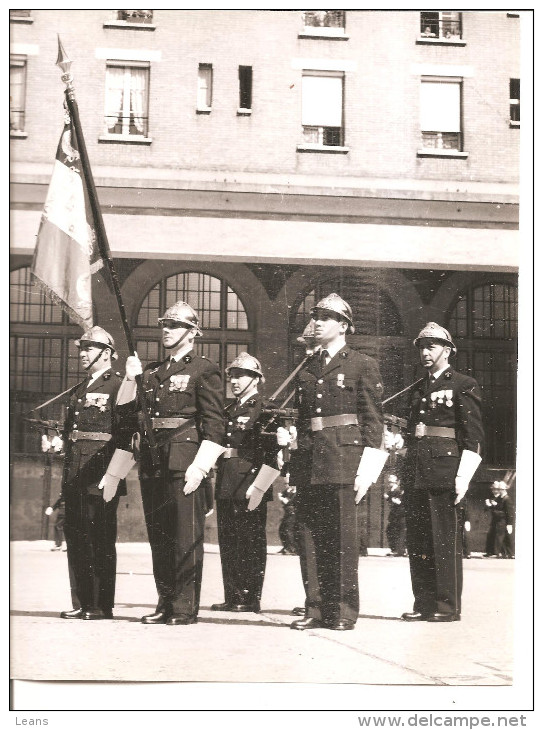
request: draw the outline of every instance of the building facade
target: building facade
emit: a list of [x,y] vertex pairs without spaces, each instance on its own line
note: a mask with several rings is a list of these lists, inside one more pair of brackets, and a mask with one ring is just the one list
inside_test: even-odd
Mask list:
[[[84,134],[127,313],[142,361],[161,356],[156,318],[169,303],[184,297],[199,311],[205,334],[199,349],[223,368],[241,349],[249,350],[263,362],[269,396],[303,355],[296,340],[309,318],[309,309],[318,297],[336,290],[353,305],[356,330],[350,344],[379,359],[387,397],[419,377],[412,340],[428,319],[449,327],[458,346],[457,367],[476,376],[483,389],[487,445],[481,483],[515,463],[519,141],[520,127],[520,18],[518,13],[473,11],[16,10],[10,11],[11,261],[11,379],[12,455],[35,453],[40,441],[19,416],[79,379],[74,340],[81,331],[31,287],[29,268],[62,124],[63,84],[56,66],[58,33],[69,56]],[[110,285],[101,273],[94,277],[95,322],[112,332],[123,356],[126,346]],[[382,519],[370,520],[370,544],[382,540]],[[400,416],[404,405],[399,398],[390,407]],[[42,413],[51,419],[62,415],[54,408]]]

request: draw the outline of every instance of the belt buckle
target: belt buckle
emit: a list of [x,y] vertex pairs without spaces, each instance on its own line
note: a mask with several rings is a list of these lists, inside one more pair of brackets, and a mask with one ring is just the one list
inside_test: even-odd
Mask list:
[[420,439],[426,435],[426,431],[427,429],[426,424],[422,423],[418,423],[416,426],[415,431],[415,437]]
[[323,430],[323,421],[321,416],[317,416],[319,417],[314,417],[311,419],[312,425],[312,431],[318,431]]

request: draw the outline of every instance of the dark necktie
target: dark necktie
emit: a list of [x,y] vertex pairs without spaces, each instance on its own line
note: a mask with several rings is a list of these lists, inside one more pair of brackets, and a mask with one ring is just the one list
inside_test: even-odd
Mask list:
[[327,364],[328,353],[329,352],[325,349],[321,351],[320,358],[320,364],[321,370],[323,370]]

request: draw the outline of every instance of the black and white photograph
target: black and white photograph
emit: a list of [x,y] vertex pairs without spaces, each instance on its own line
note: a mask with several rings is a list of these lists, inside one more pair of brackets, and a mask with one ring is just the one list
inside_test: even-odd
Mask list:
[[533,242],[532,224],[533,10],[338,9],[145,9],[9,9],[10,96],[9,405],[10,714],[17,724],[47,724],[52,728],[111,726],[144,710],[170,712],[172,723],[297,728],[443,725],[470,716],[476,725],[530,726],[533,703],[533,445],[531,373]]

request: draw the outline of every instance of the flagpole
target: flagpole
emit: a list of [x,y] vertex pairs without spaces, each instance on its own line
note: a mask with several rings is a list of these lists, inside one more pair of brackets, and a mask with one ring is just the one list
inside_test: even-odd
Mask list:
[[[82,130],[73,82],[73,77],[70,71],[71,64],[58,35],[58,56],[56,64],[63,70],[62,80],[66,85],[65,93],[66,101],[76,136],[81,161],[81,165],[87,187],[89,200],[96,228],[96,234],[101,257],[109,271],[130,355],[136,355],[133,338],[128,322],[117,275],[113,262],[103,219]],[[145,407],[145,401],[143,389],[142,375],[135,377],[138,397],[140,402],[144,426],[149,444],[154,465],[158,464],[157,446],[149,415]]]

